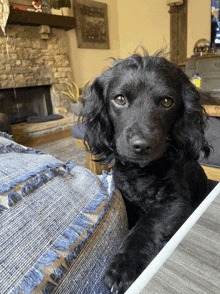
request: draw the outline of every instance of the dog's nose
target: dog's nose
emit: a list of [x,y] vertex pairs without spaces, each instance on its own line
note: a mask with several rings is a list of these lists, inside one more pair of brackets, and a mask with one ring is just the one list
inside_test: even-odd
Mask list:
[[135,152],[141,152],[142,150],[149,151],[150,151],[151,147],[150,145],[149,147],[149,141],[136,135],[131,138],[130,143]]

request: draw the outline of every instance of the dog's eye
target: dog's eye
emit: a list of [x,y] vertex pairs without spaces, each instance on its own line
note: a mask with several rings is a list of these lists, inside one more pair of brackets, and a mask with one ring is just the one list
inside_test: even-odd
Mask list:
[[166,97],[166,98],[161,99],[159,105],[164,108],[168,108],[172,106],[173,102],[174,101],[170,98]]
[[114,102],[119,105],[122,106],[126,104],[126,100],[124,96],[123,95],[119,95],[114,98]]

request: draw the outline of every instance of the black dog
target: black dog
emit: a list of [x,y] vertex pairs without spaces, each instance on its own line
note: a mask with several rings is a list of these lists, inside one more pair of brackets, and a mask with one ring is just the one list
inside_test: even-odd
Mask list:
[[107,163],[114,162],[113,174],[116,187],[121,191],[127,208],[130,230],[122,245],[113,260],[105,276],[106,285],[114,293],[123,293],[146,267],[163,247],[164,242],[170,239],[206,195],[207,178],[197,161],[201,151],[207,158],[210,148],[204,136],[205,123],[204,118],[204,111],[200,103],[200,94],[181,70],[164,58],[157,56],[145,56],[133,55],[127,59],[115,61],[112,67],[108,69],[95,79],[90,88],[83,110],[84,124],[86,129],[85,142],[92,153],[99,156],[101,163]]

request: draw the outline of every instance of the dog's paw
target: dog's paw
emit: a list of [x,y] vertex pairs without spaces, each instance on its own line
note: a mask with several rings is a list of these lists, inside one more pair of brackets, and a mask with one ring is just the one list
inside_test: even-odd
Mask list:
[[133,283],[134,279],[130,280],[132,281],[127,281],[129,280],[125,278],[127,277],[119,277],[121,278],[115,276],[114,270],[111,271],[111,268],[108,273],[105,276],[105,282],[107,286],[107,287],[110,291],[111,294],[122,294],[126,292],[126,291],[130,286]]
[[126,271],[118,273],[116,268],[112,267],[111,266],[105,276],[105,282],[107,287],[110,291],[110,293],[115,294],[122,294],[126,292],[126,291],[134,281],[136,279],[134,278],[130,278],[129,280],[128,274]]
[[139,261],[142,259],[135,260],[131,260],[131,258],[129,258],[129,255],[124,253],[125,254],[119,254],[114,258],[107,271],[105,275],[105,281],[106,285],[112,294],[123,294],[131,285],[144,269],[143,263]]

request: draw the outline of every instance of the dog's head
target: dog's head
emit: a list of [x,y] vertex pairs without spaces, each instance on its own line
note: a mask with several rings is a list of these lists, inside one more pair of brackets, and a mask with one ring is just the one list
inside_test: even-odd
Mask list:
[[108,163],[117,157],[122,161],[128,161],[142,165],[146,165],[152,161],[160,158],[163,154],[169,150],[179,156],[193,160],[197,160],[199,156],[200,151],[204,152],[206,157],[209,153],[209,147],[204,137],[204,130],[205,126],[203,109],[200,103],[200,94],[181,70],[164,58],[155,56],[145,56],[133,55],[127,59],[115,61],[112,67],[107,69],[99,76],[95,79],[90,88],[88,96],[85,103],[83,113],[86,131],[85,135],[85,139],[91,152],[99,156],[101,161]]

